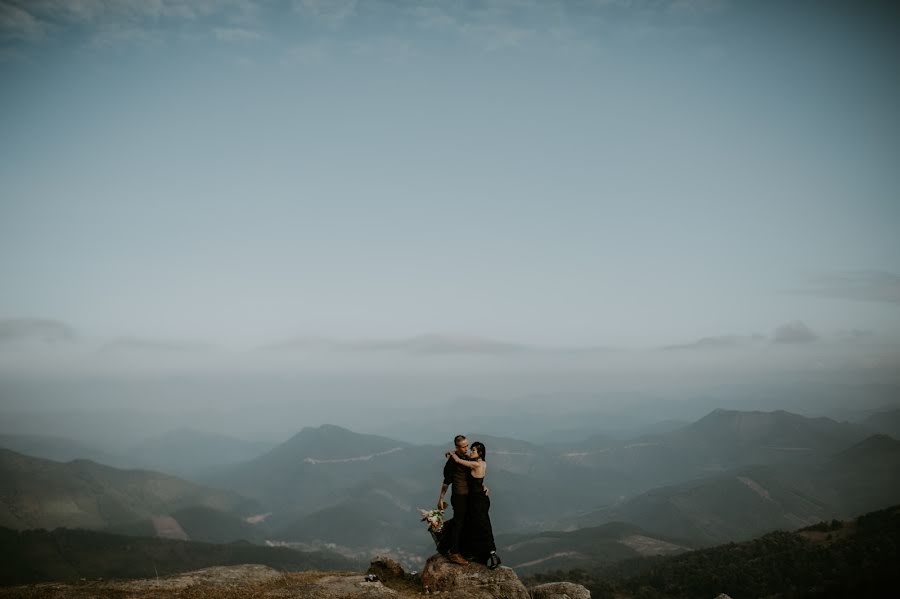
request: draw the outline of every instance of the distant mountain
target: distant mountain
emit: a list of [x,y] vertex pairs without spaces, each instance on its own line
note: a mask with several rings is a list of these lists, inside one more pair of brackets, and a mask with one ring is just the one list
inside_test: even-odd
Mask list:
[[409,444],[381,436],[357,433],[341,427],[326,424],[319,427],[306,427],[290,439],[279,445],[266,454],[255,460],[253,464],[278,464],[300,458],[310,463],[329,463],[363,461],[369,461],[373,456],[399,450],[410,446]]
[[[418,508],[429,509],[434,507],[441,484],[440,465],[429,476],[397,478],[388,473],[377,475],[343,492],[339,500],[315,512],[300,515],[277,529],[275,538],[312,547],[324,547],[333,544],[350,553],[363,554],[375,548],[389,548],[411,567],[421,567],[423,559],[433,552],[433,543],[420,519]],[[567,515],[579,501],[575,498],[578,478],[571,472],[562,470],[552,482],[496,468],[492,465],[488,477],[492,500],[491,517],[495,531],[526,530],[535,531],[545,529],[558,523],[561,509]],[[283,522],[284,518],[273,518],[272,525]],[[584,497],[595,497],[589,489]],[[447,517],[452,517],[452,510],[448,510]],[[597,486],[592,481],[587,487]]]
[[16,318],[14,319],[0,319],[0,345],[15,343],[35,343],[48,344],[69,343],[75,341],[77,333],[68,325],[59,321],[46,319],[28,318]]
[[30,456],[62,462],[83,459],[115,467],[126,467],[134,465],[126,458],[114,455],[82,442],[62,437],[34,435],[0,435],[0,447]]
[[640,428],[639,434],[631,435],[630,438],[633,438],[641,436],[659,435],[669,433],[683,428],[690,425],[691,421],[669,419],[657,422]]
[[755,335],[726,335],[709,337],[705,337],[689,343],[666,346],[662,348],[664,351],[683,350],[718,350],[736,348],[743,348],[761,345],[766,341],[765,337],[756,333]]
[[592,525],[603,522],[623,521],[633,523],[653,532],[684,540],[696,546],[746,539],[775,529],[794,529],[830,517],[833,511],[816,498],[813,490],[797,485],[793,473],[770,466],[759,466],[652,490],[628,500],[621,504],[577,519],[579,525]]
[[888,435],[896,439],[900,439],[900,409],[886,411],[877,413],[869,416],[862,424],[874,431]]
[[582,516],[575,521],[581,526],[617,521],[631,522],[652,531],[703,545],[744,539],[776,529],[792,530],[826,518],[842,517],[900,502],[900,441],[884,436],[876,436],[865,440],[817,465],[789,464],[741,468],[713,476],[652,490],[625,501],[621,504]]
[[[301,516],[329,506],[346,496],[347,490],[380,473],[421,473],[423,454],[408,444],[384,437],[360,434],[332,425],[324,425],[316,428],[306,427],[290,439],[251,461],[225,468],[203,478],[204,482],[232,490],[257,499],[266,506],[266,511],[274,511],[273,521],[285,525]],[[441,456],[436,450],[425,457],[434,472],[440,472]]]
[[[866,437],[869,433],[857,425],[837,422],[828,418],[810,418],[784,411],[764,412],[753,411],[748,412],[717,409],[693,424],[672,435],[672,439],[699,440],[719,448],[730,445],[735,453],[748,453],[765,458],[765,452],[804,452],[829,453],[848,446]],[[745,455],[737,455],[736,459],[746,459]]]
[[31,457],[8,450],[0,450],[0,479],[3,491],[0,495],[0,525],[16,529],[70,527],[97,529],[149,518],[192,506],[204,506],[224,511],[232,511],[249,515],[254,509],[253,503],[233,493],[204,487],[170,476],[150,471],[117,469],[85,460],[79,460],[63,463]]
[[268,547],[242,543],[219,545],[151,538],[135,538],[90,531],[65,529],[17,531],[0,527],[0,586],[49,581],[73,581],[102,578],[150,578],[194,570],[203,567],[252,563],[268,565],[283,571],[316,570],[355,570],[361,567],[360,563],[327,551],[301,552],[282,547]]
[[265,442],[252,442],[220,434],[205,432],[187,428],[181,428],[143,441],[128,452],[130,462],[141,467],[175,474],[188,477],[217,468],[251,460],[271,450],[276,444]]
[[[291,439],[264,455],[243,465],[232,467],[206,479],[210,483],[258,498],[275,511],[293,511],[295,516],[308,514],[333,504],[362,482],[384,476],[400,482],[412,493],[423,493],[428,507],[435,502],[441,484],[446,446],[414,446],[385,437],[358,434],[336,426],[325,425],[318,428],[305,428]],[[470,441],[480,439],[488,445],[489,484],[503,491],[497,496],[502,505],[506,497],[515,498],[504,512],[512,523],[535,526],[565,505],[569,510],[586,509],[601,501],[611,501],[618,497],[623,485],[630,485],[627,475],[595,468],[586,469],[553,451],[519,440],[473,434]]]
[[838,507],[838,517],[845,517],[849,514],[865,512],[883,506],[900,502],[900,440],[884,435],[876,435],[870,437],[839,454],[825,466],[815,471],[815,480],[822,494]]
[[419,489],[413,489],[388,477],[381,477],[376,480],[367,481],[350,490],[346,497],[335,504],[302,517],[280,530],[275,538],[308,547],[334,547],[342,553],[363,558],[370,555],[374,547],[392,553],[406,566],[418,569],[424,565],[424,557],[434,552],[434,543],[420,519],[419,507],[430,508],[436,499],[438,487],[428,497]]
[[[488,447],[488,484],[492,489],[492,518],[496,532],[532,532],[565,528],[568,522],[591,527],[620,519],[655,533],[703,544],[750,536],[777,528],[795,528],[830,515],[838,506],[838,497],[821,498],[819,485],[810,491],[798,483],[792,470],[785,475],[777,468],[754,469],[755,465],[790,466],[811,470],[865,437],[865,428],[824,419],[812,419],[785,412],[740,412],[716,410],[695,423],[659,434],[623,441],[599,435],[578,443],[543,446],[515,439],[472,433],[469,441],[482,440]],[[421,552],[423,533],[415,529],[415,508],[431,508],[441,485],[444,446],[414,446],[385,437],[359,434],[339,427],[327,425],[304,430],[260,457],[206,477],[202,481],[258,500],[268,516],[266,526],[281,540],[306,544],[333,543],[358,552],[370,543],[412,553]],[[734,499],[720,513],[715,511],[723,494]],[[657,487],[656,495],[646,493]]]
[[836,455],[833,462],[848,470],[870,469],[882,470],[896,464],[900,453],[900,441],[888,435],[880,434],[871,436]]
[[892,597],[897,595],[897,565],[900,561],[900,506],[894,506],[844,522],[836,520],[816,524],[796,532],[776,532],[737,544],[728,544],[674,556],[633,559],[587,572],[583,570],[537,574],[528,583],[562,580],[570,580],[587,586],[595,599],[634,599],[648,597],[675,599],[694,599],[700,597],[715,597],[722,593],[732,597],[766,597],[772,599],[789,599],[855,597]]
[[788,463],[815,464],[865,438],[870,432],[862,426],[838,422],[825,418],[808,418],[782,411],[770,412],[745,412],[716,409],[695,423],[663,434],[649,435],[625,441],[605,440],[601,439],[571,446],[565,455],[572,463],[622,474],[633,480],[633,485],[622,490],[629,494],[705,476],[743,466]]
[[246,541],[263,544],[271,535],[264,517],[242,517],[232,512],[228,512],[204,506],[195,505],[178,509],[161,516],[110,526],[103,532],[131,536],[168,538],[213,543],[229,543],[239,541]]
[[566,568],[578,568],[592,570],[608,564],[631,558],[650,555],[669,555],[687,551],[688,547],[678,544],[677,540],[661,538],[632,524],[620,523],[610,523],[599,527],[590,527],[568,532],[545,532],[528,535],[503,535],[496,538],[498,549],[506,564],[515,569],[520,576]]

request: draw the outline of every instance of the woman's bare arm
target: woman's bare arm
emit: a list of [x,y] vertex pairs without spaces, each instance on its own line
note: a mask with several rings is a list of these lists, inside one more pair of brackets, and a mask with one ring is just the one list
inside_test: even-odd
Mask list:
[[458,463],[473,469],[477,468],[480,462],[474,461],[464,460],[458,456],[455,452],[447,452],[447,455],[453,459]]

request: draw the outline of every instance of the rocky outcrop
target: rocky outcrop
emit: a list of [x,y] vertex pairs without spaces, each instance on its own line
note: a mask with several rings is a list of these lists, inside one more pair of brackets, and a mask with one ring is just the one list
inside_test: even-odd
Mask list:
[[4,588],[0,594],[11,599],[33,599],[46,597],[56,599],[119,599],[124,596],[133,599],[157,599],[162,596],[211,597],[276,599],[405,599],[414,595],[390,589],[379,581],[370,581],[361,573],[303,572],[284,573],[266,566],[256,565],[237,565],[239,566],[216,567],[166,577],[121,581],[83,581],[75,583],[47,583]]
[[47,583],[4,588],[1,594],[12,599],[33,599],[45,597],[56,599],[120,599],[125,596],[134,599],[158,599],[163,596],[206,597],[273,599],[413,599],[435,594],[442,599],[568,599],[590,599],[590,593],[579,585],[568,583],[550,583],[537,586],[529,593],[512,569],[503,566],[492,571],[480,564],[455,565],[439,554],[429,559],[422,574],[407,573],[392,559],[379,556],[373,560],[367,574],[361,573],[305,571],[301,572],[282,572],[262,565],[244,565],[208,568],[176,575],[137,580],[96,580],[71,583]]
[[489,570],[484,565],[472,563],[462,566],[451,563],[444,555],[437,554],[429,558],[422,573],[421,580],[425,593],[447,593],[441,596],[451,599],[531,599],[528,591],[511,568],[505,567]]
[[[93,586],[99,589],[129,593],[135,593],[155,591],[174,592],[180,591],[193,587],[203,587],[211,589],[224,589],[267,584],[280,579],[283,575],[278,571],[267,566],[247,564],[235,566],[218,566],[159,578],[128,580],[115,580],[92,583],[88,583],[83,586]],[[61,588],[68,585],[50,583],[36,586],[47,588],[54,587]]]
[[568,582],[557,582],[538,585],[530,588],[531,599],[590,599],[591,595],[590,591],[582,585]]

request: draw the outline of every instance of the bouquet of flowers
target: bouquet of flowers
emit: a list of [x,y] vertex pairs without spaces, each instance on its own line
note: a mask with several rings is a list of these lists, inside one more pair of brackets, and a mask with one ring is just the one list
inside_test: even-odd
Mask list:
[[444,531],[444,511],[439,509],[428,510],[419,509],[422,516],[421,521],[426,522],[428,526],[428,530],[437,546]]
[[428,511],[420,509],[422,517],[421,520],[428,523],[428,530],[431,532],[440,534],[443,530],[444,524],[444,511],[439,509],[435,509]]

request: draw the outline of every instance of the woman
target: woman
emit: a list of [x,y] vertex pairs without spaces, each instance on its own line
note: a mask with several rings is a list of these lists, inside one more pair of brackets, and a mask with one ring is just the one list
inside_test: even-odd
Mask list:
[[484,488],[484,480],[486,473],[486,452],[484,444],[480,442],[475,442],[470,447],[472,459],[468,460],[463,459],[455,452],[448,452],[448,457],[452,457],[456,462],[470,469],[467,478],[469,487],[467,513],[460,542],[463,555],[472,557],[474,561],[487,564],[489,568],[493,569],[500,565],[500,559],[497,555],[489,514],[490,504],[490,499]]

